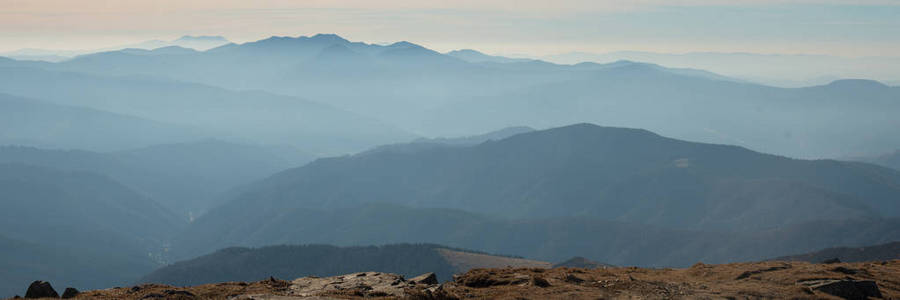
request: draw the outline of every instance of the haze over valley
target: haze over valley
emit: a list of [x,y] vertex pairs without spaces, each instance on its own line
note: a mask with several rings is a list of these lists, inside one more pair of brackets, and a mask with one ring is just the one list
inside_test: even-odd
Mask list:
[[[900,40],[870,41],[869,33],[848,37],[817,30],[791,48],[780,42],[802,30],[790,27],[768,39],[748,34],[752,47],[733,37],[712,41],[719,34],[683,24],[685,44],[613,35],[601,40],[572,9],[580,5],[603,22],[648,14],[680,19],[680,12],[705,20],[711,11],[784,11],[803,20],[818,20],[813,12],[798,12],[809,4],[636,4],[628,6],[578,4],[503,6],[479,4],[427,9],[413,5],[295,8],[280,2],[260,11],[228,1],[215,8],[173,6],[170,11],[204,17],[189,27],[180,14],[164,16],[136,7],[104,6],[88,1],[83,11],[64,5],[57,8],[73,37],[60,37],[33,22],[48,9],[35,3],[5,4],[18,21],[0,21],[0,43],[0,227],[0,297],[53,295],[44,283],[79,289],[83,298],[210,298],[238,296],[437,299],[555,296],[594,297],[682,298],[755,295],[761,298],[842,296],[830,284],[855,284],[853,290],[886,298],[900,297],[900,283],[896,283],[900,212],[900,58],[887,54]],[[358,17],[360,12],[381,28],[396,28],[394,15],[449,21],[469,20],[495,30],[495,43],[482,32],[463,26],[472,35],[462,39],[433,22],[389,36],[410,35],[388,40],[334,14]],[[854,24],[888,35],[897,5],[868,4],[823,7],[849,22],[868,15],[874,22]],[[300,29],[266,23],[280,10],[282,22],[296,22],[296,14],[309,9],[334,18],[331,28],[314,22]],[[537,41],[522,32],[552,33],[546,19],[572,21],[583,36]],[[265,35],[235,29],[209,30],[206,26],[226,14]],[[483,20],[496,14],[532,19],[530,27],[511,29]],[[103,12],[160,21],[142,31]],[[94,13],[132,35],[100,29],[83,17]],[[645,25],[666,33],[672,29],[635,20],[632,35],[646,37]],[[358,291],[344,286],[358,280],[370,288]],[[626,288],[597,278],[630,281]],[[730,30],[755,31],[725,21]],[[829,259],[843,269],[818,264]],[[531,54],[499,55],[525,49]],[[728,49],[744,44],[748,52]]]

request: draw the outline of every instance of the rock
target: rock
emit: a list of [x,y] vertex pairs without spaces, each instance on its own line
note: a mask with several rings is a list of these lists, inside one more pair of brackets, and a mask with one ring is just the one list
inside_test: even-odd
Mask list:
[[29,287],[26,292],[25,298],[60,298],[59,294],[55,291],[49,282],[41,281],[33,281]]
[[270,295],[242,295],[227,299],[234,300],[344,300],[340,298],[326,297],[317,297],[319,296],[311,297],[288,296]]
[[846,299],[855,300],[857,299],[864,300],[870,297],[881,298],[882,295],[877,285],[874,281],[868,281],[845,279],[841,280],[833,279],[825,279],[821,280],[815,280],[803,282],[801,283],[815,290]]
[[495,274],[486,270],[476,270],[465,273],[463,276],[456,277],[455,282],[464,286],[476,288],[486,288],[494,286],[509,285],[516,285],[528,283],[531,279],[531,276],[524,274],[517,273],[509,274]]
[[62,296],[63,299],[67,299],[76,297],[80,293],[77,289],[69,287],[67,287],[64,291],[63,295]]
[[821,262],[824,264],[830,264],[841,263],[841,260],[838,258],[830,258],[832,259],[827,259]]
[[431,272],[429,272],[409,279],[409,281],[415,284],[426,284],[430,285],[434,284],[438,284],[438,281],[435,273]]
[[535,286],[543,288],[551,286],[550,285],[550,283],[545,279],[541,277],[536,276],[532,278],[532,284]]
[[339,294],[363,297],[406,297],[406,290],[414,287],[417,285],[406,280],[401,275],[373,272],[363,272],[337,276],[320,278],[314,277],[305,277],[294,280],[289,287],[290,295],[307,297],[314,296],[323,296]]

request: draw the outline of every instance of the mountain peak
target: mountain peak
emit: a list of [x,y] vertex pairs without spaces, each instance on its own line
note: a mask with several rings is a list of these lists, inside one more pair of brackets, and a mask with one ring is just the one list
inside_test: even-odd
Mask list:
[[308,39],[314,41],[324,42],[341,43],[341,44],[345,43],[349,43],[349,41],[343,38],[336,34],[326,34],[320,33],[306,39]]
[[573,131],[596,132],[615,132],[632,133],[646,135],[658,136],[658,135],[650,131],[643,129],[630,128],[620,127],[612,127],[602,126],[590,123],[577,123],[575,124],[543,130],[544,131],[552,132],[553,131]]
[[479,51],[471,49],[461,49],[457,50],[454,50],[447,53],[449,55],[459,54],[464,55],[485,55],[485,54]]
[[537,60],[518,58],[512,58],[501,56],[489,55],[479,51],[471,49],[461,49],[459,50],[454,50],[446,53],[446,55],[474,63],[488,62],[497,63],[506,63],[529,62],[540,62]]
[[261,40],[248,43],[251,44],[299,44],[311,42],[317,44],[341,44],[350,43],[349,41],[335,34],[317,34],[313,36],[301,36],[297,37],[283,36],[274,36]]
[[421,46],[407,41],[399,41],[401,42],[396,42],[389,45],[386,47],[393,48],[425,48]]

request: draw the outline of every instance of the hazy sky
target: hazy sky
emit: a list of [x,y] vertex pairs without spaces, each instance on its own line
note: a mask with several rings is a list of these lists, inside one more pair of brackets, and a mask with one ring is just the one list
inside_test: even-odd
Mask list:
[[370,0],[338,1],[159,0],[149,1],[123,0],[0,0],[0,52],[23,48],[88,49],[138,42],[150,39],[173,39],[185,34],[202,35],[222,35],[236,42],[255,40],[274,35],[287,36],[311,35],[317,33],[336,33],[350,39],[373,43],[406,40],[443,51],[461,48],[475,48],[489,53],[541,55],[575,51],[602,52],[622,50],[637,50],[661,52],[689,52],[694,51],[829,54],[847,56],[897,56],[900,51],[900,0],[736,0],[561,0],[547,1],[517,0],[503,1],[475,0],[438,1]]

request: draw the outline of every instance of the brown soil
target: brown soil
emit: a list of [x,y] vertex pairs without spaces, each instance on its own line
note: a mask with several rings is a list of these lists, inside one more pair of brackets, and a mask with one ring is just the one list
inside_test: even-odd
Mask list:
[[[840,299],[809,288],[805,283],[823,279],[874,280],[885,299],[900,299],[900,259],[887,262],[816,264],[801,262],[771,262],[707,265],[700,263],[685,269],[612,268],[588,270],[567,268],[546,269],[477,269],[457,277],[453,283],[444,285],[444,290],[461,298],[519,299],[578,299],[623,298],[741,299],[750,298],[804,299]],[[543,287],[534,280],[544,280],[550,286]]]
[[[609,268],[601,269],[551,268],[511,268],[475,269],[455,277],[454,281],[438,286],[416,285],[407,291],[408,296],[399,298],[424,299],[597,299],[601,298],[688,299],[743,299],[747,298],[810,299],[839,299],[830,295],[811,288],[811,282],[820,282],[824,279],[847,280],[874,280],[885,299],[900,299],[900,260],[880,262],[814,264],[803,262],[767,262],[708,265],[700,263],[684,269]],[[245,299],[307,299],[291,293],[291,282],[280,280],[267,280],[253,283],[221,283],[182,288],[153,284],[84,292],[78,299],[155,299],[206,299],[227,299],[245,295],[257,295],[253,297],[238,297]],[[376,295],[347,291],[341,293],[329,292],[316,299],[355,299],[365,297],[371,298]]]

